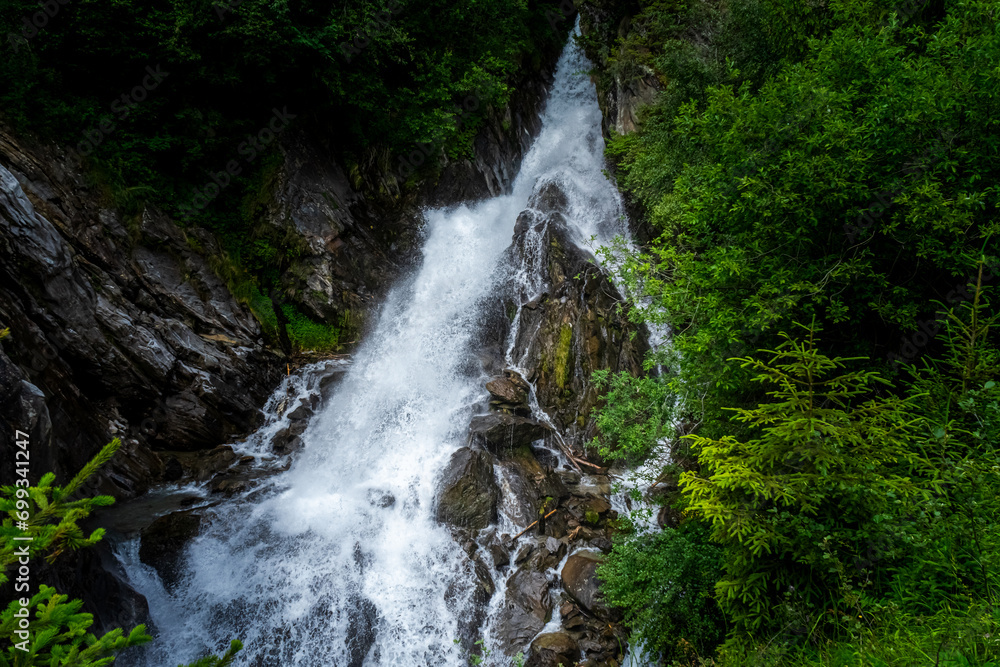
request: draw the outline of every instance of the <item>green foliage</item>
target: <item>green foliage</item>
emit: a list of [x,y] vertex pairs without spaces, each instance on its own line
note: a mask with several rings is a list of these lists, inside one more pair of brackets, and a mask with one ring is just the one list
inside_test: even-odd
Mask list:
[[807,339],[801,342],[786,335],[770,360],[742,359],[743,365],[754,370],[754,380],[774,387],[766,393],[770,400],[752,409],[735,409],[735,418],[750,425],[754,438],[743,443],[728,435],[716,440],[697,435],[689,436],[702,470],[682,473],[679,484],[689,501],[688,512],[712,525],[712,539],[725,547],[725,577],[717,583],[720,604],[739,631],[776,630],[774,610],[787,603],[806,610],[804,621],[814,628],[819,619],[807,615],[841,605],[836,570],[829,569],[827,560],[846,561],[858,544],[879,537],[877,517],[896,515],[902,502],[920,491],[906,475],[921,462],[915,453],[915,421],[903,399],[872,397],[876,382],[889,385],[873,371],[846,371],[846,359],[826,357],[818,350],[814,332],[809,329]]
[[929,665],[944,667],[998,667],[997,657],[1000,653],[1000,639],[997,634],[1000,622],[994,606],[980,604],[967,608],[943,608],[932,614],[916,615],[902,611],[898,606],[888,605],[873,608],[865,618],[847,617],[842,621],[843,633],[839,640],[822,642],[813,646],[783,642],[763,642],[753,647],[729,645],[721,651],[714,663],[720,667],[780,667],[784,666],[807,667],[923,667]]
[[[265,127],[277,105],[340,142],[340,149],[361,152],[374,145],[407,152],[416,141],[455,147],[461,133],[476,127],[489,107],[504,104],[524,61],[559,42],[544,17],[551,4],[514,0],[412,3],[395,0],[325,3],[306,0],[288,5],[256,0],[235,3],[171,0],[152,9],[104,0],[84,0],[60,7],[58,14],[0,65],[0,106],[8,123],[77,145],[106,116],[115,126],[96,146],[91,158],[120,179],[120,187],[154,186],[154,200],[175,205],[190,200],[190,186],[202,186],[231,159],[254,161],[249,152],[238,153],[239,144]],[[168,75],[139,103],[129,107],[109,103],[142,83],[148,66],[159,66]],[[2,24],[20,31],[23,18],[40,10],[31,0],[4,0],[0,5]],[[480,101],[477,112],[464,118],[455,106],[474,93]],[[227,193],[217,201],[221,209],[234,198]],[[243,173],[237,180],[244,186],[254,179]],[[242,165],[252,171],[260,164]]]
[[[671,371],[657,378],[598,376],[607,404],[598,410],[602,455],[629,460],[661,455],[669,421],[698,431],[686,440],[697,461],[682,447],[669,447],[682,476],[680,505],[693,521],[706,525],[722,556],[716,592],[731,632],[716,655],[675,655],[687,664],[752,665],[846,665],[989,664],[996,656],[1000,521],[1000,415],[998,311],[990,286],[996,282],[1000,143],[993,106],[1000,95],[1000,8],[985,0],[903,3],[881,0],[805,3],[789,0],[738,0],[727,4],[640,1],[617,9],[598,0],[583,3],[615,27],[586,37],[587,51],[622,82],[657,79],[663,90],[641,114],[638,132],[612,138],[607,149],[619,181],[660,234],[638,253],[620,243],[608,248],[637,319],[670,329],[672,341],[648,360]],[[651,540],[643,545],[616,544],[618,600],[642,637],[669,636],[672,620],[645,616],[643,568],[667,547]],[[812,331],[825,331],[822,352],[812,336],[787,336],[797,322],[813,322]],[[675,401],[674,412],[657,407]]]
[[[86,631],[93,623],[92,615],[78,612],[83,602],[79,600],[68,601],[67,597],[56,593],[52,587],[42,585],[24,609],[35,609],[34,617],[26,627],[19,624],[22,607],[19,600],[13,600],[0,617],[0,635],[12,643],[0,655],[0,667],[27,667],[31,666],[62,667],[100,667],[114,662],[113,654],[126,648],[143,644],[151,640],[143,625],[137,626],[125,637],[120,629],[113,630],[98,638]],[[21,638],[14,635],[19,630],[27,632],[29,639],[20,645]]]
[[634,463],[658,454],[663,439],[670,434],[669,420],[673,413],[672,396],[666,383],[659,377],[636,377],[626,373],[613,373],[605,370],[594,372],[592,380],[596,389],[603,392],[606,404],[603,408],[596,410],[598,434],[591,446],[596,447],[602,457],[625,460]]
[[[775,73],[758,84],[739,75],[740,61],[714,84],[685,99],[667,92],[649,109],[640,133],[611,142],[621,184],[635,195],[663,235],[646,252],[624,263],[625,283],[652,298],[638,313],[667,323],[673,331],[671,367],[678,371],[672,387],[686,405],[697,406],[708,430],[720,434],[725,423],[720,407],[754,400],[746,372],[728,360],[761,345],[778,344],[774,332],[814,317],[823,324],[831,350],[850,356],[885,357],[932,314],[933,300],[954,301],[974,271],[984,243],[996,232],[994,177],[1000,172],[1000,150],[990,104],[1000,93],[1000,39],[994,30],[997,9],[994,3],[966,0],[951,3],[941,22],[879,23],[880,10],[844,3],[830,32],[822,31],[802,60],[777,60]],[[678,84],[684,80],[684,71],[673,71]]]
[[[55,474],[45,474],[34,487],[23,476],[15,485],[0,487],[0,511],[5,516],[0,532],[0,583],[8,581],[7,570],[29,565],[31,559],[43,554],[50,563],[63,552],[94,544],[103,536],[103,529],[97,529],[87,536],[78,525],[95,507],[111,505],[114,501],[110,496],[71,499],[84,483],[113,456],[121,444],[117,438],[107,445],[65,486],[54,487]],[[78,612],[83,602],[57,594],[53,588],[42,585],[37,593],[29,597],[22,595],[12,601],[0,615],[0,635],[6,644],[0,655],[0,667],[54,666],[63,667],[99,667],[113,662],[115,652],[150,641],[143,625],[136,626],[126,637],[118,628],[98,638],[86,631],[93,623],[92,615]],[[15,593],[25,593],[20,589],[30,577],[15,587]],[[28,601],[28,605],[21,605],[22,598]]]
[[[572,22],[564,21],[555,33],[545,17],[558,3],[529,0],[434,0],[426,3],[395,0],[273,2],[268,0],[167,0],[153,7],[111,0],[75,0],[54,5],[59,10],[40,30],[30,25],[30,18],[41,10],[36,0],[0,0],[0,19],[9,56],[0,60],[0,121],[17,131],[57,142],[79,155],[94,187],[131,222],[148,202],[176,218],[211,230],[220,237],[227,259],[247,274],[247,281],[266,294],[301,249],[287,232],[262,223],[283,159],[272,136],[274,115],[289,116],[289,132],[304,131],[335,158],[361,166],[355,185],[391,183],[401,155],[409,155],[418,143],[430,146],[430,155],[467,155],[485,118],[508,102],[514,85],[562,41]],[[337,328],[302,325],[300,343],[326,350],[335,344]],[[266,307],[247,298],[266,331],[277,331]],[[26,40],[19,35],[26,16],[33,34]],[[148,71],[162,73],[155,82]],[[237,175],[225,173],[231,163]]]
[[[29,558],[44,553],[50,562],[67,550],[74,550],[97,543],[105,532],[100,527],[86,536],[77,523],[89,516],[95,507],[112,505],[115,500],[109,496],[98,496],[74,500],[70,499],[83,483],[111,458],[121,445],[120,440],[116,438],[102,449],[65,487],[52,487],[56,476],[52,473],[45,474],[35,486],[29,486],[24,477],[15,484],[0,488],[0,512],[4,517],[0,533],[0,584],[8,581],[6,571],[18,562],[22,548],[27,547]],[[28,524],[27,533],[17,526],[21,522]],[[19,541],[15,537],[31,537],[31,540]]]
[[283,304],[282,310],[287,322],[287,332],[294,346],[299,350],[305,350],[328,351],[335,350],[339,347],[341,330],[336,326],[316,322],[302,313],[291,304]]
[[651,533],[634,533],[616,540],[613,550],[599,568],[603,591],[610,603],[626,610],[625,621],[636,630],[632,640],[644,646],[648,655],[659,655],[666,661],[687,656],[693,648],[698,655],[708,656],[725,637],[725,620],[714,596],[714,585],[721,575],[722,549],[708,541],[708,528],[697,522],[686,522],[678,528]]

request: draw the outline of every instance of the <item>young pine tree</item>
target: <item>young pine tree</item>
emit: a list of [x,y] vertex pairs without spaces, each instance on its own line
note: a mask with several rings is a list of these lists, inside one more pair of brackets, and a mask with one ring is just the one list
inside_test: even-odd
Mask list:
[[755,381],[771,386],[770,401],[751,409],[735,409],[735,419],[748,425],[755,437],[743,442],[729,435],[716,440],[694,435],[688,437],[698,455],[700,470],[682,473],[680,485],[689,505],[686,512],[711,524],[711,538],[723,547],[725,573],[715,587],[720,605],[733,625],[735,641],[785,632],[801,636],[816,628],[826,610],[843,608],[841,570],[838,566],[879,535],[881,518],[901,511],[903,499],[918,492],[907,471],[921,463],[913,445],[916,422],[905,399],[877,397],[873,389],[890,384],[873,371],[848,371],[846,358],[829,358],[819,351],[815,327],[803,327],[807,333],[803,341],[782,333],[784,341],[776,350],[762,350],[770,359],[741,359],[742,365],[756,373]]

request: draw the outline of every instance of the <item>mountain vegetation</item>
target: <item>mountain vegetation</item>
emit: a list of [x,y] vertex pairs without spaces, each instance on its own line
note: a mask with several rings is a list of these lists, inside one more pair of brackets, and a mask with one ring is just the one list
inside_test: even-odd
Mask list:
[[656,232],[640,253],[608,247],[634,303],[634,317],[671,331],[670,342],[651,353],[647,365],[665,370],[645,377],[610,376],[597,447],[607,456],[647,463],[664,530],[645,530],[639,521],[623,532],[602,571],[610,599],[622,608],[649,655],[675,665],[994,665],[1000,657],[1000,504],[1000,343],[997,295],[1000,154],[996,107],[1000,94],[1000,6],[980,0],[799,2],[791,0],[588,2],[583,15],[599,18],[583,41],[606,88],[653,76],[662,88],[634,133],[614,137],[607,148],[623,191]]

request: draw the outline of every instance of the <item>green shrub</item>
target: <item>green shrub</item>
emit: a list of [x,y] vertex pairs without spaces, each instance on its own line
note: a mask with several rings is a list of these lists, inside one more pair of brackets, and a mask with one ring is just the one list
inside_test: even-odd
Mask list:
[[609,602],[624,609],[626,622],[633,630],[633,642],[643,645],[649,655],[659,654],[666,661],[689,656],[692,650],[702,656],[709,656],[725,636],[726,624],[714,596],[714,587],[721,574],[722,549],[710,542],[707,526],[690,520],[678,528],[649,533],[631,534],[616,538],[613,550],[599,568],[603,590]]

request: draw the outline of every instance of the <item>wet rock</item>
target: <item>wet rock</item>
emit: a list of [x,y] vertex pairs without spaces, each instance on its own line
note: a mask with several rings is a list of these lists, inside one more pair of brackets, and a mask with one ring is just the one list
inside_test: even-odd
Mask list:
[[[523,447],[510,453],[508,458],[500,462],[501,468],[511,495],[509,510],[515,523],[523,527],[538,519],[538,511],[546,497],[552,498],[551,509],[559,509],[562,501],[570,495],[558,476],[549,469],[543,468],[529,448]],[[546,520],[547,531],[556,537],[561,537],[565,530],[564,514],[561,510]]]
[[[499,401],[514,404],[526,403],[528,396],[528,385],[522,380],[516,382],[510,377],[499,377],[487,383],[486,387],[493,398]],[[513,376],[520,379],[520,376],[512,373]]]
[[603,555],[590,552],[578,552],[567,559],[561,574],[563,586],[567,593],[587,610],[603,617],[607,615],[608,609],[604,602],[599,589],[599,580],[596,573],[597,567],[603,560]]
[[568,198],[560,186],[555,181],[549,181],[542,184],[532,196],[529,206],[534,210],[540,213],[546,214],[554,212],[564,212],[569,204]]
[[274,453],[281,455],[292,453],[300,450],[305,445],[299,434],[294,434],[291,428],[285,428],[275,434],[271,441],[271,448]]
[[201,516],[189,510],[174,513],[158,518],[141,532],[139,555],[140,560],[156,570],[167,589],[171,590],[176,584],[181,574],[180,568],[184,547],[198,532],[201,522]]
[[488,382],[485,386],[491,395],[490,408],[495,411],[514,414],[524,417],[528,417],[532,414],[528,401],[530,386],[517,372],[510,369],[505,369],[503,375]]
[[390,492],[379,489],[369,489],[366,493],[367,501],[373,506],[384,509],[394,506],[396,502],[395,496]]
[[[486,621],[488,610],[489,602],[495,591],[495,585],[488,566],[478,556],[471,558],[472,572],[472,578],[475,584],[472,594],[471,607],[459,620],[459,640],[465,652],[476,653],[479,648],[475,643],[481,636],[481,629]],[[445,597],[448,602],[458,599],[462,594],[458,591],[463,587],[459,584],[453,592],[450,588]]]
[[184,473],[183,467],[176,457],[170,457],[165,461],[164,470],[162,478],[163,482],[174,482],[180,480]]
[[537,440],[542,439],[551,433],[551,429],[546,425],[536,420],[515,415],[500,413],[493,413],[473,417],[470,426],[470,438],[472,442],[477,444],[499,456],[503,456],[520,447],[527,446]]
[[566,510],[578,524],[594,529],[604,527],[608,521],[618,516],[611,508],[610,502],[604,497],[591,493],[587,493],[583,495],[575,495],[565,503]]
[[544,283],[544,298],[516,292],[519,281],[511,280],[504,298],[515,305],[521,304],[516,325],[517,336],[513,343],[514,357],[534,385],[538,403],[564,435],[569,446],[579,448],[597,434],[592,412],[600,396],[590,377],[596,370],[625,371],[641,375],[647,336],[645,330],[638,330],[621,310],[617,290],[587,249],[581,248],[568,228],[564,214],[568,199],[555,182],[541,184],[517,222],[512,245],[508,252],[512,272],[533,274]]
[[567,602],[560,607],[560,611],[562,622],[562,627],[567,630],[571,631],[575,631],[585,626],[587,620],[580,611],[579,607],[571,602]]
[[378,610],[374,603],[367,598],[357,594],[352,594],[347,603],[348,623],[348,629],[345,641],[350,656],[347,667],[362,667],[369,652],[375,641],[378,622]]
[[536,444],[532,446],[532,451],[537,461],[542,467],[554,470],[558,469],[560,464],[558,456],[551,448],[544,446],[540,446]]
[[437,520],[463,528],[476,530],[484,528],[496,520],[499,497],[499,490],[494,477],[492,461],[489,455],[485,452],[468,448],[461,448],[453,454],[440,483],[437,512]]
[[221,493],[228,497],[245,491],[249,488],[247,481],[239,478],[224,478],[213,482],[211,493]]
[[522,569],[514,573],[510,578],[504,603],[499,613],[498,626],[498,637],[510,653],[523,649],[544,626],[551,616],[551,601],[549,597],[550,582],[546,576],[539,572]]
[[519,566],[526,562],[531,555],[535,550],[535,546],[530,540],[523,540],[515,551],[514,560],[515,565]]
[[297,421],[306,420],[312,416],[313,411],[310,405],[306,404],[302,404],[286,416],[291,421]]
[[173,452],[174,456],[182,465],[186,477],[194,481],[206,481],[227,470],[239,458],[230,445],[222,445],[206,452]]
[[611,552],[613,545],[610,539],[602,535],[600,535],[587,541],[586,546],[600,551],[601,552],[606,554]]
[[531,644],[525,667],[565,667],[577,664],[581,656],[580,648],[577,643],[567,632],[556,632],[539,635]]
[[496,589],[488,567],[478,559],[473,559],[473,564],[476,577],[477,587],[477,591],[475,597],[479,604],[486,605]]
[[[524,566],[529,569],[541,572],[556,568],[566,553],[567,549],[566,545],[559,541],[555,541],[554,549],[550,549],[547,544],[537,547],[531,552],[531,556]],[[550,537],[547,539],[554,539]]]
[[488,544],[488,551],[494,567],[501,570],[509,565],[510,553],[499,540],[494,537]]

